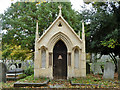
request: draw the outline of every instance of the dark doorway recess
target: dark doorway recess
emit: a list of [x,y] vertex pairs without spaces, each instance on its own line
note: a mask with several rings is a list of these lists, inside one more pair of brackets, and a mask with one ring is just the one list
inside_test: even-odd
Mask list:
[[63,41],[59,40],[55,45],[53,51],[53,75],[54,79],[67,79],[67,48]]

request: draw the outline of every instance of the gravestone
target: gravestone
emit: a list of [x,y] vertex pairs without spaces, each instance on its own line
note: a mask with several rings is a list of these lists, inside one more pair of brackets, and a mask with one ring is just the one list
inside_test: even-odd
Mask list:
[[120,58],[118,61],[118,80],[120,80]]
[[4,82],[5,84],[6,80],[6,75],[7,69],[6,65],[2,62],[0,64],[0,82]]
[[115,65],[111,62],[106,62],[104,68],[104,73],[103,78],[106,79],[114,79],[114,77]]
[[102,70],[100,64],[98,63],[93,63],[91,66],[91,68],[93,72],[94,75],[98,74],[102,74]]
[[90,67],[89,63],[86,63],[86,74],[90,74]]
[[9,68],[9,70],[17,69],[16,68],[16,66],[15,65],[11,65]]
[[23,63],[18,63],[18,68],[21,68],[22,64]]

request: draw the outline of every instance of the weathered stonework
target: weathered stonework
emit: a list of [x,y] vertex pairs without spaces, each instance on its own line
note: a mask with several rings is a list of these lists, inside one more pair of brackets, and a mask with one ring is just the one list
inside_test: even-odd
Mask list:
[[[64,42],[67,48],[67,61],[68,62],[70,63],[72,63],[68,65],[68,63],[67,63],[67,75],[67,79],[73,77],[85,77],[86,75],[86,60],[85,43],[85,38],[84,27],[84,23],[82,23],[82,39],[79,38],[81,37],[77,35],[72,28],[65,20],[62,16],[61,11],[61,9],[60,9],[58,17],[56,19],[50,26],[43,34],[39,39],[38,30],[38,22],[37,20],[36,29],[36,34],[35,47],[35,51],[34,68],[34,77],[50,77],[48,78],[53,79],[53,49],[56,43],[60,40]],[[75,68],[74,61],[74,52],[76,48],[78,49],[79,53],[79,68]],[[42,66],[41,53],[43,47],[46,51],[46,65],[44,69],[43,67],[42,69],[41,64]],[[59,24],[60,22],[62,26],[60,27],[59,28]],[[69,58],[72,61],[68,61]],[[71,55],[71,57],[69,56],[68,58],[68,55]]]

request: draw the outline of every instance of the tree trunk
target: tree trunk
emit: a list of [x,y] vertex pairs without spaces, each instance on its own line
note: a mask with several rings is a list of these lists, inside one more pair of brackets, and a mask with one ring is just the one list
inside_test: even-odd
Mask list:
[[111,53],[109,54],[113,61],[115,65],[115,71],[116,73],[118,68],[117,67],[117,59],[115,57],[115,55],[114,55]]

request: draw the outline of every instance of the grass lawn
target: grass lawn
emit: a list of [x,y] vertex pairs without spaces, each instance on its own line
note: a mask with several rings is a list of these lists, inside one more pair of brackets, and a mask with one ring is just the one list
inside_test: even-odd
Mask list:
[[13,86],[16,81],[7,81],[6,83],[2,83],[2,88],[15,88]]
[[[50,88],[50,86],[55,87],[53,86],[58,86],[58,88],[60,84],[60,88],[116,88],[120,89],[120,81],[116,80],[118,79],[116,78],[113,80],[103,80],[103,79],[102,75],[97,75],[89,74],[85,77],[87,78],[74,78],[70,79],[72,82],[73,83],[89,84],[94,84],[92,85],[85,85],[81,86],[83,85],[78,85],[72,86],[69,81],[70,80],[64,80],[60,81],[50,80],[50,81],[47,87],[36,87],[39,88]],[[26,78],[18,80],[19,82],[32,83],[41,83],[49,79],[45,78],[34,79],[34,75],[30,75],[32,76],[27,76]],[[4,88],[14,88],[13,86],[16,81],[7,81],[7,83],[3,83],[2,86]],[[31,87],[25,87],[27,88],[31,88]],[[96,83],[98,86],[95,86]],[[35,87],[32,87],[32,89],[33,88]]]
[[30,83],[42,83],[46,81],[47,80],[49,79],[47,78],[38,78],[34,79],[34,75],[30,75],[32,76],[29,76],[23,79],[19,80],[19,82]]
[[6,83],[2,83],[2,87],[5,88],[14,88],[14,83],[16,82],[29,83],[42,83],[47,80],[49,79],[45,78],[42,78],[34,79],[34,75],[30,75],[32,76],[28,76],[23,79],[22,79],[15,81],[7,81]]
[[104,80],[102,76],[103,75],[97,75],[89,74],[85,77],[87,78],[73,78],[71,79],[72,83],[76,83],[85,84],[89,86],[90,83],[92,85],[90,86],[96,87],[93,85],[98,85],[97,88],[120,88],[120,81],[116,80],[118,79],[110,80]]

